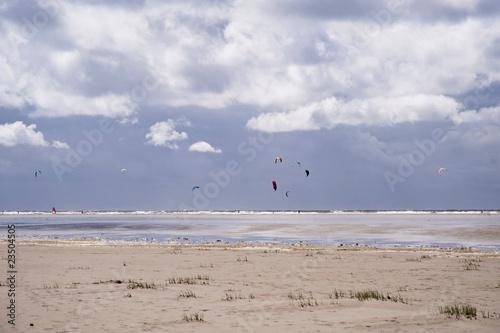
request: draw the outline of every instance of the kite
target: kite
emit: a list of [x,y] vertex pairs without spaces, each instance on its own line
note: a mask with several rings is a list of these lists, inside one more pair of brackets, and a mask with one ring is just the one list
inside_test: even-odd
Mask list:
[[36,176],[34,177],[38,177],[38,174],[41,174],[41,171],[39,170],[37,171],[36,171],[34,175]]
[[299,161],[295,161],[293,162],[291,163],[293,164],[297,164],[300,168],[301,163]]
[[278,161],[282,162],[282,158],[280,157],[276,157],[275,159],[275,163],[277,163],[277,161]]
[[198,186],[194,186],[192,189],[194,195],[196,195],[196,192],[195,194],[194,190],[201,187]]
[[443,170],[447,171],[447,169],[445,168],[440,168],[438,172],[439,176],[441,176],[441,171]]
[[288,197],[288,193],[291,191],[287,191],[285,194],[287,198]]
[[122,169],[121,172],[123,175],[124,171],[129,171],[126,169]]
[[305,170],[306,176],[307,178],[309,175],[309,170]]
[[275,181],[272,181],[274,191],[278,190],[277,189],[277,185]]

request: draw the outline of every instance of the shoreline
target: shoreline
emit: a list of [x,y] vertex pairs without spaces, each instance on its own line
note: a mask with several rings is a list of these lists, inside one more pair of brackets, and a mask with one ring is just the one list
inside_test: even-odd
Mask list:
[[[477,255],[493,257],[500,257],[500,251],[487,251],[468,249],[416,248],[392,248],[361,246],[326,246],[304,245],[288,245],[266,244],[246,244],[242,243],[236,244],[104,244],[92,241],[68,240],[60,240],[56,241],[16,241],[16,244],[22,246],[43,246],[66,247],[123,248],[148,248],[171,249],[225,249],[246,250],[250,249],[259,250],[300,251],[326,251],[349,252],[379,252],[414,253],[426,252],[433,253],[448,253]],[[0,245],[7,245],[9,241],[1,240]]]

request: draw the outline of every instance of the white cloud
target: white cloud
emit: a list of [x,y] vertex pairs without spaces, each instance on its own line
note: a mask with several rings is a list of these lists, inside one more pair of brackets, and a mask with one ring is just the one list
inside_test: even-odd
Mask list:
[[205,152],[218,153],[222,153],[222,151],[221,149],[212,147],[210,144],[204,141],[200,141],[193,144],[189,147],[189,151]]
[[462,112],[458,114],[453,117],[453,121],[458,124],[465,123],[487,124],[491,125],[495,124],[500,126],[500,104],[493,107],[486,108],[482,108],[478,111],[474,110],[467,110]]
[[173,149],[177,149],[179,148],[175,141],[186,140],[188,137],[187,133],[183,132],[179,132],[175,130],[176,125],[186,126],[190,125],[189,121],[185,120],[175,121],[171,119],[166,120],[168,121],[162,121],[156,123],[150,127],[150,131],[145,137],[149,140],[145,143],[157,146],[164,146]]
[[56,140],[54,142],[53,140],[52,147],[60,149],[68,149],[70,148],[68,144],[67,143]]
[[49,144],[44,138],[43,132],[36,132],[35,130],[37,126],[36,124],[32,124],[27,127],[22,121],[17,121],[13,123],[7,123],[0,126],[0,144],[5,146],[10,147],[22,144],[37,146],[48,146]]
[[318,103],[313,103],[289,112],[265,113],[251,119],[246,123],[249,129],[258,130],[266,132],[284,132],[300,130],[317,130],[323,128],[330,129],[340,124],[351,125],[391,126],[397,124],[410,122],[445,120],[449,119],[457,115],[461,104],[450,97],[430,95],[415,95],[391,98],[385,98],[379,97],[367,99],[355,99],[348,101],[339,100],[333,97],[324,100]]
[[38,89],[32,92],[31,97],[33,104],[36,105],[36,110],[32,112],[32,117],[62,117],[74,115],[101,116],[114,118],[119,117],[127,117],[132,115],[137,105],[131,100],[130,96],[124,95],[120,95],[108,94],[95,97],[88,97],[66,93],[60,91],[44,89]]
[[130,124],[132,125],[138,123],[138,121],[139,121],[137,117],[133,117],[131,118],[123,118],[118,121],[120,124],[125,125]]

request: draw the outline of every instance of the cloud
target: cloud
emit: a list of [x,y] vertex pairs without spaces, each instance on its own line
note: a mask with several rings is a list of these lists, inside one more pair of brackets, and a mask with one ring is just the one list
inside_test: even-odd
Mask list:
[[57,140],[55,140],[54,142],[53,140],[52,147],[60,149],[68,149],[70,148],[68,144],[64,142],[61,142]]
[[494,124],[500,125],[500,104],[493,107],[486,108],[482,108],[477,111],[475,110],[468,110],[454,116],[453,118],[454,122],[459,124],[464,123]]
[[150,127],[150,131],[145,137],[149,140],[145,143],[157,146],[162,146],[167,147],[171,149],[177,149],[180,147],[174,142],[187,139],[188,137],[187,133],[183,132],[179,132],[174,129],[178,125],[185,126],[189,126],[190,122],[186,120],[181,120],[175,121],[171,119],[166,120],[168,121],[162,121],[156,123]]
[[48,146],[49,144],[44,138],[43,132],[36,132],[35,130],[37,126],[36,124],[32,124],[27,126],[21,121],[17,121],[13,123],[7,123],[0,126],[0,144],[8,147],[12,147],[17,145],[24,144],[36,146]]
[[62,117],[78,115],[95,116],[103,116],[112,118],[121,117],[127,117],[133,114],[137,104],[134,103],[129,96],[123,96],[111,94],[104,95],[91,98],[53,90],[42,89],[38,89],[32,92],[32,101],[37,108],[30,114],[34,117]]
[[[139,1],[125,4],[65,1],[60,0],[56,11],[25,5],[4,5],[8,8],[0,14],[2,19],[0,45],[0,106],[22,108],[30,115],[41,117],[63,117],[79,115],[125,118],[144,112],[142,105],[179,106],[196,105],[213,109],[239,104],[282,110],[295,110],[333,97],[346,102],[357,99],[362,103],[379,96],[394,98],[419,94],[452,96],[473,90],[477,73],[488,73],[490,80],[500,79],[496,66],[495,41],[500,38],[500,22],[495,15],[484,16],[478,11],[488,3],[484,1],[446,1],[437,5],[430,2],[406,1],[338,2],[318,1],[313,5],[303,1],[269,3],[264,1],[238,2],[151,1],[146,4]],[[21,17],[33,17],[32,11],[47,11],[48,23],[36,29],[34,39],[22,35],[26,24]]]
[[216,153],[222,153],[222,151],[221,149],[212,147],[210,144],[204,141],[200,141],[193,144],[189,147],[189,151],[207,152]]
[[392,98],[380,97],[365,99],[354,99],[347,101],[340,100],[334,97],[325,99],[318,103],[313,103],[289,112],[264,113],[247,121],[247,128],[267,132],[285,132],[301,130],[317,130],[322,128],[331,129],[338,125],[347,125],[392,126],[397,124],[424,121],[440,121],[456,117],[461,105],[452,98],[439,95],[421,95],[405,96]]

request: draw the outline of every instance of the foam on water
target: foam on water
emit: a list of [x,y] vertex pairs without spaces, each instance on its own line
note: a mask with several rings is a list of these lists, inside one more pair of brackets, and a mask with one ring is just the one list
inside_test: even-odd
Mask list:
[[[147,215],[169,215],[173,214],[180,215],[233,215],[237,214],[242,215],[259,215],[280,214],[284,215],[289,214],[339,214],[343,215],[348,214],[371,214],[394,215],[415,215],[438,214],[476,215],[486,214],[487,215],[500,215],[500,210],[277,210],[273,211],[267,210],[218,210],[186,211],[144,210],[116,211],[103,211],[88,210],[84,211],[58,211],[56,215]],[[48,215],[53,214],[53,211],[0,211],[0,215]]]

